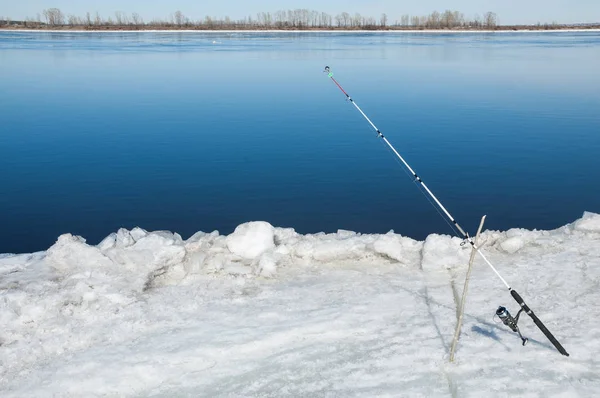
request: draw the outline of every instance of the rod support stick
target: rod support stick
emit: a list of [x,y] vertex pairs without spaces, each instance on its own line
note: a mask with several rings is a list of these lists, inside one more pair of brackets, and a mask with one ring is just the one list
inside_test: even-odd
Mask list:
[[[472,247],[469,263],[465,279],[462,296],[460,303],[456,304],[460,306],[459,309],[458,316],[453,342],[451,348],[450,357],[449,361],[452,362],[454,361],[454,356],[460,333],[462,325],[467,293],[474,260],[475,258],[476,251],[474,247]],[[481,220],[475,239],[475,244],[477,244],[485,221],[486,215],[484,215]]]

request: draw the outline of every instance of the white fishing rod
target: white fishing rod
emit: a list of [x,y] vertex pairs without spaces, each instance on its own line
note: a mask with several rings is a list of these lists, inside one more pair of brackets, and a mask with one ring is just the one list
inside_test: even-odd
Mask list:
[[494,266],[487,258],[469,235],[458,223],[456,220],[410,166],[406,161],[356,103],[333,76],[330,68],[326,66],[324,71],[328,76],[344,94],[349,102],[354,106],[373,128],[376,132],[378,137],[382,139],[398,158],[407,169],[444,214],[461,234],[463,239],[468,242],[494,272],[507,288],[514,299],[521,307],[517,315],[513,318],[504,307],[499,307],[496,313],[505,325],[509,326],[513,331],[518,332],[523,341],[523,346],[528,341],[522,337],[517,325],[520,313],[523,311],[529,315],[537,326],[545,335],[562,355],[569,356],[567,352],[542,322],[527,305],[518,293],[511,287]]

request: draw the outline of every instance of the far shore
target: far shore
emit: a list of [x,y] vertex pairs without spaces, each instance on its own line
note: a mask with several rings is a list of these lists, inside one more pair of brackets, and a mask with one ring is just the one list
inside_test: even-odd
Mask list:
[[533,27],[524,27],[519,29],[509,28],[481,29],[372,29],[368,30],[348,29],[248,29],[164,29],[160,28],[126,29],[105,27],[89,29],[61,28],[46,29],[38,28],[29,29],[25,28],[0,27],[0,32],[32,32],[55,33],[136,33],[144,32],[165,33],[275,33],[438,33],[442,34],[455,33],[459,34],[478,33],[542,33],[575,32],[600,32],[600,27],[586,28],[554,28],[548,29]]

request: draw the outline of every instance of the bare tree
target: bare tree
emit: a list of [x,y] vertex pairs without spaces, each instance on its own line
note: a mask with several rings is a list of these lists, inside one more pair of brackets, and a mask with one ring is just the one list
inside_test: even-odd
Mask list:
[[452,11],[448,10],[446,10],[441,16],[441,26],[447,28],[452,28],[454,25],[454,15]]
[[320,16],[320,23],[319,23],[321,27],[331,27],[332,25],[332,18],[329,14],[322,12]]
[[133,13],[131,17],[131,18],[133,25],[138,26],[143,25],[143,20],[138,13]]
[[455,21],[455,26],[463,26],[464,22],[464,15],[458,11],[454,11],[453,13],[454,23]]
[[493,12],[486,12],[483,17],[485,26],[490,29],[491,28],[495,28],[497,24],[497,15]]
[[376,18],[372,17],[363,17],[362,20],[362,27],[368,29],[377,29],[377,22]]
[[380,21],[380,23],[382,27],[386,27],[388,22],[388,18],[386,13],[382,13]]
[[360,13],[355,13],[354,17],[353,17],[351,25],[354,27],[360,27],[364,25],[364,20]]
[[115,23],[120,26],[124,24],[123,17],[124,19],[124,13],[120,11],[116,11],[115,14]]
[[174,25],[181,26],[185,23],[186,19],[183,13],[179,10],[178,10],[174,13],[173,18]]
[[338,28],[347,28],[350,23],[350,18],[351,20],[350,14],[346,13],[348,12],[344,12],[335,16],[335,23],[337,24]]
[[407,14],[403,14],[401,18],[401,25],[407,27],[405,26],[409,26],[410,16]]
[[342,19],[342,26],[347,27],[350,25],[352,19],[349,13],[345,12],[344,11],[341,15]]
[[51,8],[50,9],[46,9],[42,12],[46,20],[46,23],[51,26],[60,26],[65,24],[65,19],[64,15],[59,8]]
[[261,12],[263,13],[257,13],[257,24],[262,27],[265,28],[270,28],[272,24],[272,18],[270,13]]
[[300,27],[305,28],[309,25],[309,13],[307,9],[300,9],[299,11],[298,9],[300,23]]
[[322,26],[321,19],[320,20],[321,15],[319,12],[312,10],[311,9],[309,18],[311,27]]
[[441,17],[439,12],[438,11],[434,11],[430,15],[427,20],[426,26],[429,28],[439,28],[441,23]]
[[284,26],[286,23],[286,15],[285,11],[280,10],[275,13],[275,25],[280,28],[284,27]]

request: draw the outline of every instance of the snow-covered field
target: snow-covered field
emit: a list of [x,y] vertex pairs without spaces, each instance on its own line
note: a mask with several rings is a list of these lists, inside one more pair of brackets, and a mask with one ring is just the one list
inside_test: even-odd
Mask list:
[[81,238],[66,234],[44,253],[0,256],[0,397],[184,396],[229,397],[265,396],[344,397],[478,397],[501,396],[536,397],[600,397],[600,215],[586,212],[581,219],[554,231],[487,231],[482,234],[483,251],[570,353],[570,357],[561,356],[525,314],[518,325],[531,342],[524,347],[516,334],[492,317],[497,307],[504,304],[515,315],[518,307],[493,271],[477,257],[470,285],[462,333],[454,364],[448,359],[470,248],[455,237],[430,235],[423,243],[391,233],[383,235],[366,235],[342,230],[335,234],[302,235],[261,222],[245,223],[229,236],[200,232],[184,242],[177,233],[122,229],[94,247]]

